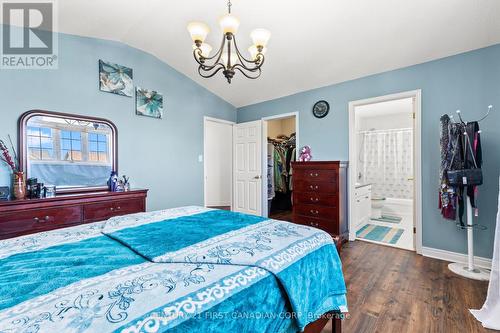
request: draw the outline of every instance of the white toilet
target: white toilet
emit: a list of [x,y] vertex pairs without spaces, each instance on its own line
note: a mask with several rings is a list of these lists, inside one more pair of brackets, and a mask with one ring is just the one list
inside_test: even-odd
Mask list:
[[371,203],[371,208],[372,206],[371,213],[371,218],[376,219],[380,219],[382,216],[382,210],[384,206],[386,199],[387,198],[383,197],[372,196]]

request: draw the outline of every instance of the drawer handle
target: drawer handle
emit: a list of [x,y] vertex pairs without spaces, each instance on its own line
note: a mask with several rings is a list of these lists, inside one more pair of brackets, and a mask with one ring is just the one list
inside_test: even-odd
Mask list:
[[115,209],[117,210],[121,210],[121,207],[119,206]]
[[312,173],[311,171],[310,176],[313,177],[317,177],[320,175],[317,173]]
[[319,188],[319,186],[318,185],[312,186],[314,185],[310,185],[310,189],[314,190],[318,190]]
[[319,198],[315,198],[311,197],[310,200],[310,201],[314,202],[318,202],[319,200]]
[[110,211],[114,211],[114,207],[110,207]]
[[319,212],[318,210],[313,210],[311,209],[310,211],[311,213],[316,215],[320,213]]
[[50,218],[49,216],[46,216],[42,219],[41,219],[37,217],[35,217],[33,218],[35,222],[47,222],[51,219]]
[[319,227],[319,223],[317,222],[310,222],[310,224],[309,222],[310,226],[315,227]]

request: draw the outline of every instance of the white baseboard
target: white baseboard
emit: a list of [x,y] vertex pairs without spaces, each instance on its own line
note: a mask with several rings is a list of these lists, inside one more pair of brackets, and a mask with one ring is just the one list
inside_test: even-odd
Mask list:
[[214,203],[206,204],[206,207],[222,207],[231,206],[231,202],[220,202],[218,203]]
[[[448,251],[439,249],[426,247],[422,247],[422,254],[423,256],[452,262],[467,263],[467,255],[465,254]],[[491,269],[492,259],[482,257],[474,256],[474,264],[479,267],[487,269]]]

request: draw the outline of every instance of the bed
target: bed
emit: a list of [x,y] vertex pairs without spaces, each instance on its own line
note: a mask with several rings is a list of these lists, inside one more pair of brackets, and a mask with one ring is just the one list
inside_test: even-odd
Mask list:
[[[39,233],[0,241],[0,332],[122,332],[126,333],[139,332],[319,332],[329,319],[324,315],[347,313],[346,291],[340,260],[334,243],[330,235],[316,228],[244,214],[198,207],[182,207],[173,209],[115,217],[105,221]],[[340,328],[338,316],[333,325],[333,331],[337,332]]]

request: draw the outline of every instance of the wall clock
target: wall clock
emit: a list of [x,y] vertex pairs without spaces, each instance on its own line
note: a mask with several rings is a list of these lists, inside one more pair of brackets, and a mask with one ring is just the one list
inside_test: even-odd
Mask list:
[[330,107],[328,102],[323,100],[316,102],[313,107],[313,115],[317,118],[324,118],[329,112]]

